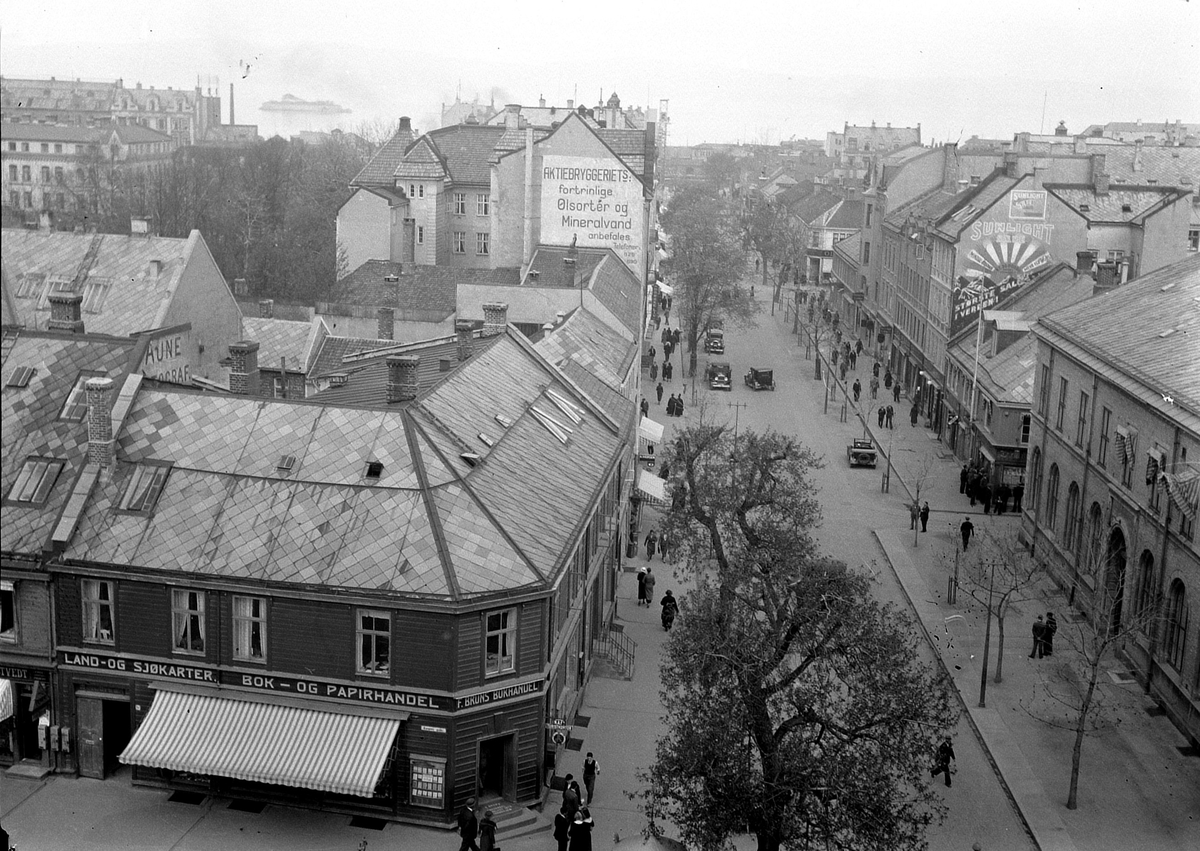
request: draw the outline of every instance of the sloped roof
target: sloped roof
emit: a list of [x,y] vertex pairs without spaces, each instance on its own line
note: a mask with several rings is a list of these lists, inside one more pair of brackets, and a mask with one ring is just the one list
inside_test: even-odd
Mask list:
[[[504,128],[485,125],[462,124],[436,129],[423,137],[433,145],[454,184],[490,185],[490,158],[496,145],[504,134]],[[397,178],[408,176],[409,158],[406,154],[405,162],[397,169]]]
[[897,227],[910,216],[931,221],[942,234],[951,241],[956,241],[963,230],[1010,191],[1024,180],[1024,176],[1015,178],[1006,176],[1002,169],[996,169],[977,185],[959,193],[936,189],[889,213],[885,221]]
[[105,128],[105,135],[111,130],[123,144],[139,144],[161,142],[174,142],[173,138],[169,135],[135,123],[129,124],[114,124],[109,128]]
[[[568,256],[568,248],[560,246],[537,245],[521,283],[525,286],[551,287],[558,286],[579,287],[579,280],[586,280],[605,256],[605,250],[598,248],[577,248],[575,252],[576,258],[576,266],[574,272],[575,283],[568,285],[565,280],[564,263]],[[529,276],[530,270],[537,273],[536,278]]]
[[833,244],[834,251],[842,254],[856,264],[861,254],[861,244],[862,240],[861,229],[847,237]]
[[[36,231],[5,228],[0,243],[0,254],[7,284],[13,291],[18,322],[28,328],[45,328],[50,314],[47,292],[53,285],[61,291],[73,291],[85,296],[83,316],[86,331],[122,336],[157,327],[159,315],[174,297],[184,269],[201,235],[196,230],[186,239]],[[159,275],[154,277],[149,266],[152,259],[163,262]],[[89,286],[103,295],[89,300]],[[79,290],[69,289],[78,278]]]
[[[381,260],[368,260],[337,283],[328,296],[329,302],[417,310],[440,311],[448,315],[456,309],[456,289],[459,284],[480,284],[513,285],[519,282],[519,268],[480,269],[404,264]],[[398,276],[397,282],[385,280],[390,276]]]
[[610,249],[606,249],[606,256],[596,268],[589,284],[589,288],[599,301],[621,324],[630,333],[635,335],[638,331],[641,314],[642,286],[627,265]]
[[[1200,255],[1196,255],[1150,273],[1106,293],[1041,317],[1037,329],[1053,336],[1056,345],[1070,344],[1097,359],[1109,380],[1127,379],[1140,386],[1144,398],[1153,399],[1153,404],[1186,409],[1194,417],[1200,417],[1200,343]],[[1172,402],[1160,401],[1155,397],[1169,397]]]
[[101,127],[67,126],[27,123],[16,123],[5,121],[0,123],[0,140],[13,141],[60,142],[98,144],[110,128],[109,124]]
[[822,187],[806,195],[789,205],[789,209],[793,216],[806,223],[810,223],[837,204],[840,200],[840,196]]
[[427,135],[420,138],[408,148],[393,172],[393,179],[398,180],[418,179],[423,180],[443,180],[449,172],[446,162],[432,144],[430,137]]
[[831,229],[840,230],[861,229],[863,222],[863,218],[865,203],[861,200],[843,200],[837,206],[827,213],[821,226]]
[[393,176],[406,151],[413,141],[412,129],[399,130],[388,141],[383,144],[351,182],[350,186],[391,186],[394,182]]
[[324,321],[317,317],[311,322],[302,322],[271,318],[243,317],[243,340],[258,342],[260,346],[257,359],[260,368],[280,370],[281,358],[286,362],[285,370],[306,372],[311,357],[310,346],[314,324]]
[[[126,370],[136,341],[90,334],[77,335],[48,332],[6,333],[0,370],[0,448],[0,494],[7,497],[28,456],[44,456],[66,462],[44,505],[24,507],[6,502],[0,506],[0,552],[38,554],[47,541],[58,516],[71,493],[72,485],[86,461],[87,425],[83,419],[59,419],[72,389],[82,372],[117,378]],[[9,376],[19,367],[32,367],[34,372],[25,388],[7,386]]]
[[619,393],[622,388],[623,379],[638,351],[637,344],[632,336],[624,337],[584,307],[574,311],[561,323],[544,336],[534,347],[550,362],[562,369],[569,363],[578,364],[605,384],[608,388]]
[[1090,222],[1133,222],[1164,205],[1185,196],[1187,192],[1172,187],[1111,184],[1109,191],[1101,194],[1091,185],[1046,184],[1044,188],[1056,196]]
[[1193,191],[1200,186],[1200,147],[1158,146],[1139,146],[1131,144],[1116,143],[1102,147],[1104,158],[1104,169],[1113,179],[1114,183],[1123,182],[1145,186],[1151,179],[1161,185],[1172,186],[1181,186],[1188,182],[1192,183]]
[[394,340],[361,338],[327,335],[318,344],[309,368],[309,377],[319,377],[344,370],[344,357],[364,352],[390,348],[396,344]]

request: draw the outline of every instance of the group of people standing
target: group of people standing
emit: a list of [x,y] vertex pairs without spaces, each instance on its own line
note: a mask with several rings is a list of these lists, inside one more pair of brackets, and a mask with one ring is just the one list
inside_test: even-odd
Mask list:
[[1011,499],[1011,511],[1021,512],[1024,489],[1022,483],[1012,487],[1003,482],[994,488],[989,481],[989,477],[981,465],[964,464],[960,472],[960,493],[969,497],[971,507],[981,503],[985,515],[993,511],[998,515],[1006,513],[1009,509]]
[[1057,622],[1053,612],[1047,612],[1044,620],[1040,614],[1032,626],[1033,646],[1029,658],[1040,658],[1053,655],[1053,646],[1054,636],[1057,630]]

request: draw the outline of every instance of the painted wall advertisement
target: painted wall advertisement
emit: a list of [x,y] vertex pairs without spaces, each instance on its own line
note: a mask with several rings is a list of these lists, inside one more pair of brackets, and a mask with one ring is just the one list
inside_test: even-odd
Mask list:
[[975,322],[981,311],[994,307],[1003,297],[1027,284],[1036,273],[1054,262],[1050,247],[1054,225],[1046,222],[1046,192],[1038,190],[1012,190],[1009,200],[1008,221],[977,221],[972,224],[964,241],[966,250],[964,273],[957,277],[952,297],[951,337]]
[[189,335],[185,332],[171,332],[150,340],[141,364],[140,372],[146,377],[177,384],[191,384],[190,364],[187,357]]
[[645,252],[643,228],[643,186],[633,173],[612,158],[547,155],[543,157],[541,180],[541,242],[567,246],[574,239],[579,247],[599,246],[612,248],[642,281],[645,277]]

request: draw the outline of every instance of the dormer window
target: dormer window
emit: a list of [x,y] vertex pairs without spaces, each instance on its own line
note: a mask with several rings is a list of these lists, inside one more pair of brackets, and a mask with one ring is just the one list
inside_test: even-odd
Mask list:
[[369,461],[366,466],[365,477],[368,481],[377,482],[382,474],[384,466],[382,462],[376,461]]
[[155,506],[164,486],[170,468],[168,464],[150,462],[138,465],[130,479],[120,504],[121,511],[138,512],[151,512]]
[[32,458],[27,459],[6,499],[8,503],[29,507],[43,505],[65,465],[64,461],[48,458]]

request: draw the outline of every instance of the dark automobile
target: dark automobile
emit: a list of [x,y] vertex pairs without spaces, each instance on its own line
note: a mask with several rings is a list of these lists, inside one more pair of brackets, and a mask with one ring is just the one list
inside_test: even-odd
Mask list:
[[722,329],[711,328],[707,330],[704,348],[707,353],[714,354],[722,354],[726,351]]
[[853,439],[852,443],[847,448],[847,458],[850,467],[863,466],[875,467],[877,460],[877,452],[871,439]]
[[713,362],[708,365],[706,373],[710,388],[714,390],[720,390],[731,391],[731,367],[729,363],[723,362]]
[[767,389],[775,391],[775,383],[773,377],[773,369],[757,368],[752,368],[746,373],[744,378],[745,384],[755,390],[760,390]]

